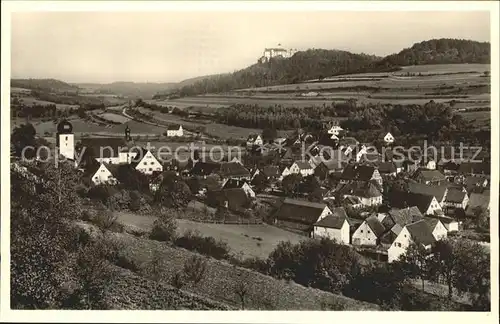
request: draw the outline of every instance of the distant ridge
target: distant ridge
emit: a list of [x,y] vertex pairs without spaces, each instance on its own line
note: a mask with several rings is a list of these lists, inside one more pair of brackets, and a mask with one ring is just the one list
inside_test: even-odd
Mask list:
[[429,40],[418,43],[397,53],[389,55],[383,58],[372,55],[350,53],[346,51],[318,49],[312,49],[298,52],[288,59],[276,58],[267,63],[258,63],[233,73],[191,79],[192,83],[181,86],[179,90],[170,89],[155,97],[160,98],[174,92],[181,96],[189,96],[201,94],[227,92],[232,90],[275,85],[290,84],[337,75],[356,73],[370,73],[394,71],[400,70],[402,66],[434,64],[469,63],[490,63],[490,43],[459,39],[449,39],[443,38]]

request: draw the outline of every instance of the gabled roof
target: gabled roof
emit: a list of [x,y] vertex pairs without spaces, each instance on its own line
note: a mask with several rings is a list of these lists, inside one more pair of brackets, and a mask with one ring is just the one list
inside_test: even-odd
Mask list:
[[462,203],[465,198],[467,194],[467,193],[455,188],[451,188],[448,192],[445,199],[446,202],[455,203]]
[[[87,137],[80,140],[82,147],[85,147],[87,151],[91,148],[94,152],[96,158],[107,158],[118,157],[120,152],[124,152],[128,151],[128,147],[126,142],[124,138],[118,138],[114,137],[106,138],[87,138]],[[102,149],[102,157],[101,154],[101,147]]]
[[399,224],[395,224],[390,228],[391,229],[381,236],[381,243],[390,244],[392,244],[402,230],[402,228]]
[[398,208],[405,208],[409,206],[414,206],[418,207],[418,208],[421,213],[425,213],[428,209],[434,197],[434,196],[408,192],[398,191],[396,190],[389,193],[388,197],[390,202],[393,207]]
[[375,169],[373,166],[361,165],[353,164],[355,165],[348,165],[344,168],[341,178],[347,180],[355,180],[368,181],[372,178],[374,171],[375,173]]
[[224,183],[223,189],[229,189],[242,188],[246,182],[245,180],[232,179],[228,179],[225,184]]
[[366,198],[371,198],[378,197],[382,196],[382,194],[376,186],[371,182],[368,182],[364,183],[357,183],[357,187],[353,190],[352,195],[359,197]]
[[326,206],[325,204],[320,203],[316,203],[293,199],[285,198],[282,204],[279,208],[275,215],[278,220],[281,220],[299,223],[306,225],[312,226],[316,222]]
[[242,177],[250,177],[250,172],[244,166],[237,162],[229,162],[225,163],[222,163],[220,167],[220,172],[222,176],[227,177],[235,176]]
[[191,174],[195,175],[204,176],[209,175],[216,172],[220,170],[221,166],[221,164],[220,163],[212,162],[206,162],[198,161],[200,162],[196,162],[190,172]]
[[240,188],[235,188],[231,189],[225,189],[215,192],[214,192],[216,200],[222,205],[226,200],[228,203],[228,208],[232,210],[237,210],[243,207],[250,202],[250,199],[244,190]]
[[181,125],[172,124],[167,126],[167,130],[180,130],[181,126]]
[[328,228],[341,229],[346,220],[349,224],[349,220],[345,210],[343,207],[338,207],[333,209],[332,210],[332,214],[325,217],[320,220],[313,225],[315,226],[324,227]]
[[491,166],[490,163],[484,162],[479,163],[471,162],[462,162],[459,167],[457,171],[458,173],[465,174],[490,174],[490,170]]
[[431,230],[432,232],[434,229],[440,221],[439,219],[430,217],[425,217],[424,219],[427,224]]
[[372,215],[365,219],[365,221],[367,224],[371,229],[376,236],[378,238],[379,238],[383,235],[386,230],[385,228],[375,215]]
[[423,216],[418,208],[414,206],[409,208],[397,209],[392,209],[388,212],[390,217],[386,217],[382,222],[383,225],[387,227],[393,226],[394,224],[398,224],[402,226],[421,220]]
[[344,138],[340,139],[339,144],[341,146],[357,146],[359,143],[359,141],[353,137],[342,137]]
[[421,183],[413,182],[408,182],[408,188],[410,192],[414,193],[427,195],[437,197],[435,198],[439,201],[437,202],[441,202],[445,195],[447,190],[447,186],[445,185],[429,185]]
[[432,231],[429,227],[425,220],[421,220],[414,223],[406,225],[406,227],[412,238],[415,243],[421,244],[425,246],[432,244],[436,241],[435,237],[432,235]]
[[415,173],[413,177],[416,179],[422,179],[425,181],[442,181],[446,180],[445,176],[439,171],[438,170],[434,170],[419,168]]

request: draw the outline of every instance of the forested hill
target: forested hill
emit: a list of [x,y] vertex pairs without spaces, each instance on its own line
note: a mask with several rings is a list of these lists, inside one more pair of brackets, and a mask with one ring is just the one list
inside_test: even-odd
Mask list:
[[468,40],[450,39],[433,39],[415,44],[410,48],[407,48],[396,54],[389,55],[380,61],[375,63],[373,67],[402,66],[414,65],[437,64],[468,63],[477,63],[490,64],[490,42],[480,42]]
[[78,87],[59,80],[53,79],[11,79],[11,87],[25,88],[27,89],[43,91],[48,92],[75,92],[79,89]]
[[185,86],[180,87],[177,93],[182,96],[188,96],[209,93],[219,93],[237,89],[295,83],[313,79],[351,73],[396,71],[402,66],[415,65],[461,63],[490,63],[490,43],[467,40],[449,39],[433,39],[415,44],[410,48],[405,49],[398,53],[383,58],[361,54],[354,54],[346,51],[315,49],[299,52],[289,59],[274,59],[266,63],[258,63],[246,68],[230,74],[224,74],[207,77]]
[[289,59],[277,58],[273,58],[268,62],[255,64],[249,67],[230,74],[223,74],[209,77],[198,81],[190,85],[180,88],[179,93],[182,96],[186,96],[207,93],[213,93],[229,91],[235,89],[273,85],[295,83],[306,80],[315,79],[338,74],[346,73],[354,69],[358,69],[366,65],[379,59],[379,57],[362,54],[355,54],[345,51],[317,49],[310,49],[310,50],[299,52]]

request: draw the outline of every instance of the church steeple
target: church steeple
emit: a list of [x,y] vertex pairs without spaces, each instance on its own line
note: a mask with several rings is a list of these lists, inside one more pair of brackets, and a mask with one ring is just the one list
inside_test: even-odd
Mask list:
[[125,131],[125,140],[127,141],[131,141],[131,134],[130,136],[131,131],[128,125],[127,124]]

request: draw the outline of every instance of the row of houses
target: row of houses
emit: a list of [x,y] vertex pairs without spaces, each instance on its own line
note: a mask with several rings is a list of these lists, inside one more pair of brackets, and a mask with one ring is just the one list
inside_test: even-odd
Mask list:
[[428,249],[436,241],[447,237],[448,233],[458,231],[458,224],[449,222],[442,217],[432,216],[424,216],[416,206],[400,209],[394,208],[385,213],[375,213],[362,220],[349,217],[344,207],[329,207],[325,204],[285,198],[275,214],[275,222],[279,226],[302,232],[313,238],[327,237],[341,244],[348,244],[359,247],[370,247],[379,249],[381,254],[387,256],[388,263],[398,259],[406,250],[411,243],[421,244]]

